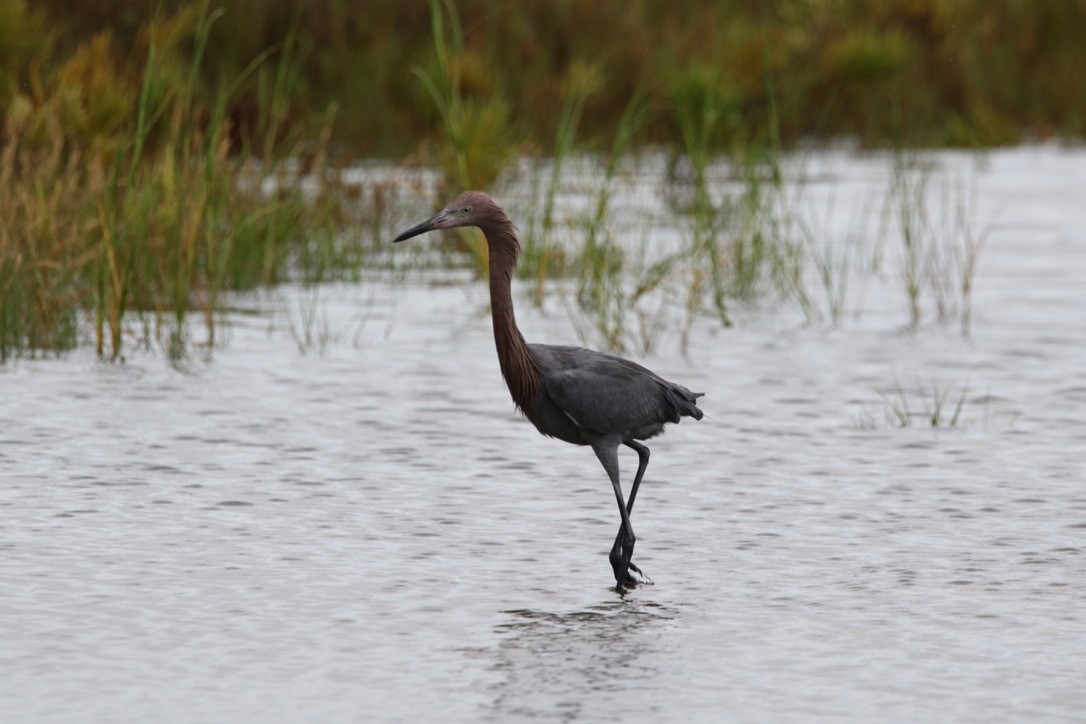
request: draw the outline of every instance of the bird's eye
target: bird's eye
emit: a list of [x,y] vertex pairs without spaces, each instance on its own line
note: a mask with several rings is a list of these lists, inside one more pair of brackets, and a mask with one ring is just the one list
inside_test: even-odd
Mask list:
[[472,208],[471,206],[465,206],[467,207],[463,207],[460,211],[461,215],[465,215],[465,216],[471,212]]

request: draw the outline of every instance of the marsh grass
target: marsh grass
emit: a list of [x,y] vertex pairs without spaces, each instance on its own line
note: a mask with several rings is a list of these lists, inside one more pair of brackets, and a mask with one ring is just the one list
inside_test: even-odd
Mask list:
[[16,355],[66,351],[77,345],[80,314],[91,294],[81,275],[95,255],[83,242],[89,226],[84,189],[102,188],[101,174],[90,173],[79,153],[66,153],[60,140],[43,149],[23,149],[19,128],[9,122],[0,159],[0,361]]
[[963,413],[968,395],[968,386],[964,384],[956,395],[950,385],[942,385],[935,381],[925,381],[917,379],[912,387],[907,387],[896,381],[892,389],[875,389],[885,406],[881,410],[881,420],[877,410],[865,409],[858,419],[858,426],[864,429],[874,429],[882,425],[901,428],[916,426],[925,426],[933,428],[960,428],[963,424]]
[[[900,279],[907,306],[910,326],[915,327],[923,321],[926,298],[939,323],[957,323],[963,335],[968,337],[972,318],[972,296],[980,251],[993,228],[990,223],[978,231],[976,226],[977,182],[974,175],[969,191],[961,179],[952,179],[944,174],[937,178],[931,165],[921,157],[899,152],[894,155],[883,226],[890,238],[896,232],[899,243]],[[932,191],[931,184],[939,181],[938,190]],[[881,260],[876,256],[875,267]]]
[[[529,213],[527,226],[523,238],[524,247],[518,270],[519,276],[533,278],[533,299],[537,306],[542,304],[547,277],[560,272],[565,263],[565,248],[555,240],[556,228],[560,223],[555,214],[565,164],[574,150],[579,125],[587,100],[603,86],[603,79],[597,67],[591,64],[576,64],[571,67],[563,84],[565,98],[556,131],[553,154],[548,160],[548,178],[542,193],[542,208]],[[608,184],[610,180],[605,178],[601,183]],[[533,187],[533,197],[539,192]]]
[[322,357],[334,346],[349,342],[357,347],[366,323],[364,314],[359,314],[340,326],[334,326],[322,296],[322,284],[303,284],[295,291],[286,290],[283,299],[293,299],[293,304],[285,300],[279,311],[285,321],[286,330],[294,343],[300,355],[315,354]]
[[[801,311],[808,324],[840,325],[847,319],[863,315],[862,298],[870,282],[877,274],[883,248],[877,228],[878,220],[885,209],[883,197],[870,190],[852,204],[842,209],[837,192],[833,191],[821,202],[808,197],[808,182],[801,164],[791,190],[782,189],[777,198],[779,205],[774,214],[773,228],[778,240],[774,246],[773,277],[775,291],[784,300],[794,303]],[[847,222],[839,229],[841,215],[847,215]]]
[[[648,103],[648,94],[640,87],[631,97],[620,118],[613,142],[605,164],[603,174],[596,193],[594,208],[590,216],[584,219],[585,245],[585,254],[593,261],[597,260],[597,254],[605,228],[616,177],[624,161],[629,155],[636,138],[651,120],[652,113]],[[594,270],[599,266],[594,264],[590,266]]]
[[[837,26],[814,6],[791,10],[800,20],[761,14],[727,27],[728,44],[709,43],[697,28],[676,31],[681,41],[617,68],[614,57],[572,50],[547,81],[503,66],[501,36],[479,36],[480,29],[523,17],[521,9],[479,15],[473,3],[430,0],[427,8],[395,7],[429,29],[416,53],[395,56],[420,81],[400,97],[373,100],[389,110],[403,100],[424,104],[442,182],[415,187],[416,196],[444,198],[454,190],[504,184],[521,139],[548,128],[548,158],[526,164],[531,189],[517,219],[527,222],[520,272],[540,305],[555,289],[591,321],[586,328],[611,349],[651,349],[659,334],[678,328],[684,349],[696,319],[731,325],[736,305],[759,304],[774,296],[795,300],[810,323],[840,323],[857,289],[882,272],[899,280],[912,325],[932,319],[969,330],[976,265],[990,228],[976,230],[975,194],[948,186],[936,197],[931,172],[902,150],[895,166],[878,237],[850,231],[844,241],[830,238],[831,207],[821,217],[803,208],[802,184],[785,183],[781,158],[794,129],[795,78],[785,72],[793,50],[766,42],[778,22],[798,22],[814,12],[820,32]],[[173,357],[218,340],[224,295],[290,280],[308,283],[362,279],[367,269],[432,269],[441,263],[471,267],[477,275],[487,272],[486,245],[473,229],[440,248],[440,254],[400,253],[393,262],[382,242],[399,220],[407,183],[368,181],[363,188],[346,184],[327,151],[342,120],[334,102],[315,109],[311,65],[322,53],[311,15],[291,6],[279,40],[224,73],[217,42],[234,9],[187,2],[131,31],[131,44],[103,32],[75,45],[68,58],[47,62],[63,43],[20,43],[7,48],[13,66],[32,82],[25,94],[14,80],[0,88],[5,118],[0,152],[0,357],[64,350],[90,338],[103,359],[120,359],[126,348],[159,346]],[[903,81],[918,50],[900,31],[876,28],[836,34],[817,74],[849,80],[844,93],[884,86],[895,91],[898,119],[909,103]],[[661,250],[651,231],[629,237],[638,222],[617,224],[611,204],[623,169],[637,158],[638,143],[672,139],[672,158],[658,192],[668,200],[666,225],[678,227],[680,247]],[[567,211],[564,196],[585,150],[610,140],[609,151],[589,158],[593,187],[582,210]],[[0,26],[47,32],[43,14],[18,3]],[[539,117],[511,112],[530,93],[540,92]],[[553,9],[567,18],[598,19],[591,6]],[[857,229],[873,214],[867,201],[855,214]],[[374,55],[391,60],[394,44],[373,45]]]
[[[321,237],[307,220],[306,211],[312,207],[298,188],[282,188],[270,197],[261,192],[262,182],[277,172],[271,138],[284,143],[275,129],[299,62],[288,39],[283,52],[264,54],[209,99],[200,90],[203,56],[212,26],[221,17],[205,3],[175,16],[157,19],[146,27],[146,56],[141,66],[138,94],[132,98],[132,123],[107,136],[72,136],[52,110],[56,102],[50,93],[67,93],[63,85],[47,85],[37,107],[27,98],[25,111],[7,118],[0,164],[0,273],[0,357],[70,349],[88,326],[98,355],[107,359],[120,359],[127,347],[159,345],[172,359],[181,359],[193,345],[213,347],[224,293],[282,281],[297,264],[305,271],[338,263],[318,244],[315,253],[298,253],[304,239]],[[240,158],[232,148],[227,110],[231,97],[265,61],[278,64],[268,77],[268,114],[261,132],[263,162],[250,163],[252,145],[246,143]],[[107,46],[94,42],[78,57],[109,52]],[[242,182],[254,166],[263,169],[255,183]],[[325,208],[321,218],[333,218],[333,209]],[[325,162],[318,150],[317,167]],[[41,137],[54,139],[43,147]]]
[[[721,323],[728,327],[731,323],[728,308],[728,281],[735,279],[729,270],[742,265],[742,253],[728,255],[728,246],[733,252],[741,250],[746,229],[741,228],[745,220],[737,218],[742,207],[726,195],[719,202],[713,199],[707,174],[709,166],[735,113],[737,100],[726,78],[715,64],[693,64],[675,79],[670,89],[672,107],[682,142],[683,155],[673,161],[671,174],[678,182],[684,170],[688,174],[685,197],[674,202],[687,218],[690,238],[690,255],[707,263],[709,271],[707,275],[695,275],[690,291],[691,298],[702,296],[701,282],[709,283],[713,309]],[[721,242],[721,235],[726,229],[734,232],[729,241]]]
[[[809,324],[841,324],[846,318],[863,316],[863,297],[871,283],[882,283],[884,271],[898,261],[900,273],[891,275],[905,294],[909,327],[919,326],[928,310],[934,323],[959,325],[963,337],[969,335],[974,279],[982,246],[994,227],[976,230],[977,178],[940,173],[920,155],[894,154],[889,162],[885,197],[870,189],[847,210],[847,224],[841,228],[836,196],[832,193],[820,208],[807,198],[806,161],[802,154],[789,158],[790,180],[786,181],[781,156],[770,149],[722,158],[694,145],[689,153],[672,162],[666,193],[685,242],[678,251],[666,253],[637,257],[637,245],[623,242],[608,273],[609,282],[596,288],[620,302],[612,307],[580,297],[581,311],[598,315],[602,341],[611,344],[636,337],[616,309],[645,318],[660,319],[658,311],[646,316],[642,299],[666,297],[672,310],[682,310],[680,347],[685,350],[695,320],[708,314],[724,327],[732,324],[731,308],[738,304],[760,304],[775,298],[795,302]],[[641,330],[668,326],[642,322]],[[638,344],[643,350],[653,346],[642,337]]]
[[[638,309],[642,298],[649,289],[637,282],[627,292],[628,276],[639,276],[638,271],[632,271],[622,245],[615,241],[608,219],[608,210],[617,176],[635,138],[652,117],[643,92],[637,92],[631,98],[620,120],[619,128],[606,159],[594,196],[594,201],[580,218],[578,226],[582,242],[576,253],[576,298],[580,308],[592,312],[596,321],[596,331],[608,347],[615,350],[625,350],[629,337],[628,311]],[[639,335],[642,349],[652,339],[643,333]],[[647,244],[642,238],[640,246],[643,252]],[[639,320],[645,316],[638,312]]]
[[686,241],[685,248],[675,257],[662,259],[654,271],[655,275],[681,273],[687,282],[683,339],[687,339],[694,318],[706,312],[725,327],[733,325],[731,308],[736,304],[753,304],[775,293],[805,297],[805,288],[802,282],[806,260],[793,234],[795,210],[793,197],[781,173],[779,155],[770,149],[755,154],[737,153],[725,159],[715,158],[713,173],[726,175],[724,179],[710,180],[706,168],[698,169],[702,162],[694,160],[705,151],[697,148],[687,159],[693,171],[686,184],[686,206],[674,203]]
[[[636,167],[637,157],[632,152],[635,141],[654,117],[646,92],[638,90],[631,97],[622,115],[610,149],[604,157],[586,157],[600,173],[594,181],[595,188],[587,193],[589,203],[568,223],[567,236],[574,242],[571,249],[558,249],[562,263],[561,272],[576,283],[564,287],[573,297],[574,304],[567,300],[566,306],[583,342],[618,352],[634,349],[644,354],[652,350],[667,322],[667,303],[663,301],[663,288],[672,281],[670,272],[680,255],[672,253],[661,259],[650,253],[649,232],[637,221],[623,225],[624,239],[618,241],[610,213],[610,204],[623,167]],[[557,175],[552,175],[548,198],[556,197]],[[545,211],[553,216],[553,204],[548,200]]]
[[[717,202],[718,208],[730,208],[732,224],[721,225],[716,243],[720,250],[708,255],[708,269],[721,257],[732,265],[713,287],[712,294],[725,293],[725,301],[759,300],[774,296],[797,305],[807,323],[839,325],[847,318],[864,315],[863,299],[869,286],[890,277],[904,296],[907,326],[913,329],[927,320],[940,324],[957,324],[963,336],[968,336],[972,315],[972,295],[979,257],[986,239],[997,228],[989,224],[977,231],[977,175],[941,173],[926,157],[902,151],[891,155],[887,168],[887,183],[881,196],[874,186],[841,210],[836,191],[818,203],[809,198],[804,156],[794,154],[789,160],[790,181],[785,182],[780,160],[770,158],[761,166],[737,167],[745,182],[731,185],[732,199]],[[691,250],[701,249],[696,233]]]
[[[440,146],[437,159],[445,180],[442,196],[450,195],[452,190],[480,189],[488,187],[508,164],[514,153],[515,144],[509,105],[499,91],[478,97],[464,94],[463,71],[474,61],[464,49],[464,36],[456,6],[451,0],[429,0],[429,6],[433,61],[431,68],[416,66],[411,70],[421,83],[439,116]],[[459,229],[455,234],[470,255],[478,272],[485,275],[489,263],[486,245],[480,234],[471,229]]]
[[[804,247],[795,236],[797,206],[801,184],[790,190],[783,173],[777,81],[768,49],[764,59],[765,112],[768,123],[755,135],[743,125],[742,93],[733,77],[716,65],[693,65],[678,77],[670,92],[675,123],[681,136],[683,154],[672,161],[671,175],[679,191],[673,194],[672,207],[684,218],[688,244],[682,259],[665,260],[664,269],[684,268],[688,285],[683,340],[684,349],[693,320],[703,310],[710,312],[724,327],[732,324],[731,305],[738,303],[748,304],[765,297],[770,289],[797,298],[806,309],[812,308],[804,281],[807,266]],[[722,155],[721,146],[731,147]]]
[[[182,353],[191,337],[188,325],[190,311],[197,312],[206,334],[200,344],[214,346],[219,295],[226,289],[277,281],[287,261],[287,241],[300,232],[301,205],[298,199],[279,199],[267,204],[256,198],[242,198],[235,190],[235,164],[230,160],[225,109],[230,88],[223,88],[207,106],[198,95],[197,79],[210,28],[217,18],[204,3],[191,31],[195,50],[187,69],[178,69],[175,59],[159,50],[153,25],[132,136],[115,156],[96,207],[95,240],[100,251],[91,272],[95,285],[95,334],[97,354],[115,359],[121,354],[126,336],[127,314],[134,313],[144,332],[138,339],[163,341],[171,357]],[[155,148],[149,144],[153,133],[163,139]],[[163,96],[156,89],[168,85],[173,89]],[[292,59],[284,53],[281,63],[289,65]]]

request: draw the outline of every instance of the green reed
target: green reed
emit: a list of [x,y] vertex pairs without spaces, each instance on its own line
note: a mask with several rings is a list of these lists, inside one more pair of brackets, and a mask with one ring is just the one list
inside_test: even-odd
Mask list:
[[924,315],[925,299],[933,309],[936,320],[941,323],[958,322],[963,336],[968,336],[972,317],[972,293],[979,257],[984,241],[992,230],[989,225],[978,231],[975,227],[977,187],[975,176],[968,194],[959,180],[955,183],[944,175],[937,194],[930,188],[935,178],[933,169],[920,157],[898,151],[894,157],[884,216],[884,237],[892,237],[895,230],[900,246],[900,278],[907,305],[910,326],[919,326]]
[[[68,115],[55,112],[71,92],[63,79],[113,62],[111,46],[96,41],[75,51],[72,62],[43,84],[41,98],[19,98],[20,114],[7,118],[0,164],[0,290],[0,357],[72,348],[87,329],[101,358],[118,359],[131,347],[160,345],[172,359],[180,359],[195,345],[213,347],[224,292],[272,283],[339,263],[317,241],[329,237],[340,202],[323,195],[313,204],[306,202],[289,173],[270,197],[260,187],[280,174],[270,141],[283,103],[270,103],[267,117],[260,120],[263,159],[257,164],[246,142],[239,157],[232,147],[228,111],[232,97],[255,70],[275,55],[274,85],[281,88],[299,64],[290,42],[255,59],[242,76],[228,80],[210,97],[202,92],[202,68],[211,28],[222,16],[205,2],[194,11],[157,19],[146,27],[147,44],[128,127],[103,126],[90,138],[75,136]],[[320,207],[320,222],[307,221],[307,209]],[[313,161],[316,168],[326,165],[320,145]],[[203,335],[195,335],[194,314]],[[317,253],[300,252],[314,245]]]
[[[420,81],[438,113],[440,121],[441,145],[437,158],[445,177],[445,193],[449,194],[453,188],[460,190],[484,188],[490,185],[512,157],[514,142],[509,105],[499,92],[485,97],[466,96],[463,91],[463,68],[469,61],[464,48],[464,37],[458,13],[452,0],[430,0],[430,33],[433,51],[433,68],[415,66],[412,71]],[[472,256],[477,270],[484,273],[488,263],[486,245],[478,234],[470,230],[458,230],[459,239]]]
[[[963,385],[955,400],[951,386],[945,386],[933,381],[925,382],[917,378],[914,387],[908,388],[897,381],[892,389],[875,389],[885,406],[882,417],[886,425],[901,428],[922,425],[934,428],[960,428],[963,424],[963,413],[968,396],[968,386]],[[878,414],[867,408],[858,419],[859,427],[866,429],[873,429],[879,426]]]
[[19,128],[10,122],[5,130],[5,142],[0,153],[0,362],[12,356],[69,350],[77,345],[80,312],[88,297],[79,272],[87,264],[89,252],[80,242],[86,232],[86,214],[84,189],[97,187],[96,178],[88,178],[81,154],[66,154],[59,138],[45,148],[26,149]]
[[[214,272],[221,267],[210,262],[220,256],[218,231],[225,226],[222,200],[229,186],[222,101],[215,104],[206,127],[198,121],[205,110],[198,96],[196,81],[209,30],[219,14],[209,12],[205,2],[191,32],[195,50],[187,70],[159,51],[155,24],[151,26],[150,41],[132,136],[116,155],[97,209],[98,222],[94,230],[101,250],[92,273],[95,283],[95,332],[98,355],[117,359],[123,350],[128,313],[134,311],[144,330],[144,341],[159,339],[172,357],[180,356],[187,345],[187,317],[190,306],[199,310],[205,324],[208,345],[214,344],[216,298],[221,285]],[[153,132],[162,136],[160,149],[149,146]],[[160,94],[157,90],[168,86],[172,89]]]
[[[607,217],[615,179],[621,165],[628,155],[636,137],[646,126],[651,118],[651,113],[644,90],[639,88],[631,98],[622,115],[598,187],[592,213],[582,221],[584,239],[580,254],[581,272],[579,276],[578,297],[582,306],[590,306],[600,289],[615,288],[614,284],[605,284],[605,280],[615,274],[621,265],[615,262],[621,251],[607,233]],[[649,290],[640,284],[633,294],[635,298]]]
[[[543,302],[547,277],[560,272],[566,261],[565,247],[554,239],[558,221],[555,217],[556,205],[560,189],[563,169],[575,146],[579,123],[587,100],[603,86],[603,79],[594,65],[574,65],[563,83],[565,98],[556,133],[553,153],[548,160],[549,170],[542,196],[542,208],[530,210],[523,239],[524,247],[518,272],[521,276],[533,278],[533,301],[538,305]],[[537,188],[532,189],[533,198],[538,194]]]

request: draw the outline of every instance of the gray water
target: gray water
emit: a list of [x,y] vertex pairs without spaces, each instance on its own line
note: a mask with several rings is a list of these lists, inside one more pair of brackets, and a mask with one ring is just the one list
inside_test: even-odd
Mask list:
[[[993,153],[978,179],[979,215],[999,215],[977,273],[972,335],[932,322],[910,331],[892,277],[866,291],[865,316],[836,325],[806,325],[788,306],[747,309],[729,330],[708,318],[698,321],[686,357],[667,338],[644,363],[705,395],[703,422],[684,421],[657,441],[634,516],[638,562],[656,585],[616,593],[606,557],[619,521],[607,479],[591,452],[542,438],[513,412],[493,355],[484,287],[376,280],[322,288],[316,301],[329,336],[320,350],[301,355],[289,329],[313,292],[287,287],[232,318],[229,343],[186,371],[173,370],[159,355],[132,353],[125,364],[100,364],[85,353],[0,367],[0,717],[5,721],[508,721],[1084,721],[1086,683],[1086,154],[1042,147]],[[960,421],[950,428],[892,426],[880,391],[915,385],[967,391]],[[576,342],[568,315],[522,303],[518,318],[530,341]],[[875,167],[868,160],[830,157],[827,187],[845,188]]]

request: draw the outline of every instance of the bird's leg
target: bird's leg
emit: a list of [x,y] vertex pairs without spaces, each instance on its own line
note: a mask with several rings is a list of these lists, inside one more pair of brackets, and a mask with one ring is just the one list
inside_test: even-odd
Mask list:
[[637,452],[639,459],[639,466],[634,481],[632,485],[629,499],[627,505],[627,512],[632,514],[632,508],[634,504],[640,483],[648,465],[650,452],[648,447],[632,440],[624,443],[624,444]]
[[608,475],[612,483],[619,509],[622,522],[621,537],[624,544],[617,550],[613,548],[609,557],[618,586],[634,586],[639,582],[629,574],[630,565],[629,561],[633,546],[636,540],[621,489],[619,475],[617,451],[617,441],[605,439],[592,445],[593,449]]
[[[646,446],[634,441],[626,441],[624,444],[637,452],[639,459],[639,465],[626,506],[627,516],[632,515],[632,510],[640,484],[648,464],[650,452]],[[634,541],[624,541],[624,525],[620,527],[610,554],[610,558],[613,562],[617,557],[620,561],[625,548],[628,553],[628,557],[632,558]],[[643,577],[647,583],[651,583],[651,579],[637,566],[631,562],[627,562],[628,569]]]

